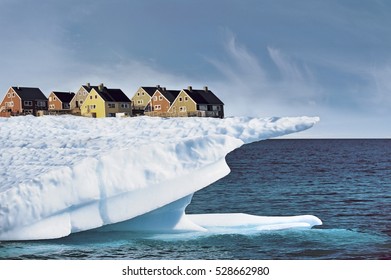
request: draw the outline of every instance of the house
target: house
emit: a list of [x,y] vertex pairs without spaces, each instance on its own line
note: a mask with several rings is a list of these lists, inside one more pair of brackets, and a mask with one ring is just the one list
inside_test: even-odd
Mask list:
[[106,117],[114,117],[117,115],[132,115],[131,101],[124,93],[121,89],[112,89],[105,87],[102,83],[96,88],[94,87],[90,92],[80,108],[82,116],[97,118]]
[[149,111],[152,109],[148,107],[147,107],[150,102],[152,97],[156,90],[161,89],[160,85],[155,86],[157,87],[146,87],[144,86],[139,88],[133,96],[131,100],[132,104],[133,115],[143,115],[145,111]]
[[194,89],[190,86],[186,89],[181,90],[177,97],[176,97],[169,110],[169,113],[173,116],[190,116],[207,117],[211,117],[224,118],[224,103],[211,91],[205,86],[203,90]]
[[169,110],[172,104],[181,91],[177,90],[166,90],[166,88],[158,88],[153,95],[152,94],[151,100],[147,106],[148,109],[146,110],[145,114],[151,116],[169,116]]
[[90,83],[85,84],[87,85],[82,85],[73,98],[70,103],[70,108],[75,111],[79,111],[87,96],[91,91],[93,88],[98,89],[98,86],[91,86]]
[[69,112],[71,109],[71,102],[75,95],[75,93],[71,92],[64,92],[52,91],[49,96],[48,101],[48,107],[49,111],[62,112]]
[[0,105],[0,116],[5,116],[5,117],[17,115],[26,115],[30,114],[36,116],[48,109],[48,100],[39,88],[27,87],[10,87]]

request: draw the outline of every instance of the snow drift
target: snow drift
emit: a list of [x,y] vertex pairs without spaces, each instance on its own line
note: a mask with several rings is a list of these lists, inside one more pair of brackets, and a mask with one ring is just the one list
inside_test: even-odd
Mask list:
[[[246,143],[296,132],[310,128],[319,120],[315,117],[275,118],[259,118],[237,117],[222,119],[192,118],[172,118],[168,119],[143,117],[118,119],[114,118],[95,119],[67,116],[31,117],[17,117],[0,120],[0,240],[17,240],[59,238],[77,232],[97,228],[104,230],[204,230],[225,220],[227,216],[184,215],[184,209],[191,200],[192,194],[228,174],[230,170],[225,161],[225,157],[228,153]],[[235,214],[232,221],[257,225],[261,228],[311,227],[322,222],[314,216],[293,217],[283,220],[271,217],[267,220],[258,217]]]

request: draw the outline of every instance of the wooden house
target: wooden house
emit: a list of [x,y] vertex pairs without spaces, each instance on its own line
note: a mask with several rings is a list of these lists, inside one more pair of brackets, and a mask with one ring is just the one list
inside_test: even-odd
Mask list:
[[151,98],[155,92],[156,90],[161,89],[160,85],[155,86],[157,87],[146,87],[144,86],[139,88],[133,96],[131,100],[132,104],[132,107],[133,115],[144,115],[145,111],[151,111],[151,108],[147,106],[150,104]]
[[177,97],[176,97],[169,110],[169,113],[174,116],[188,116],[209,117],[224,118],[224,103],[211,91],[205,86],[203,90],[194,89],[190,86],[186,89],[181,90]]
[[71,102],[75,95],[75,93],[71,92],[64,92],[52,91],[49,96],[48,101],[48,107],[49,111],[53,111],[61,113],[68,112],[71,110]]
[[112,89],[108,88],[101,84],[97,88],[93,88],[83,103],[80,109],[81,111],[81,115],[84,116],[96,118],[107,117],[114,117],[120,114],[123,115],[132,115],[131,101],[124,93],[121,89]]
[[169,116],[169,110],[172,104],[180,92],[179,90],[166,90],[166,88],[158,88],[152,96],[150,101],[147,107],[148,109],[145,114],[147,115],[154,116],[163,116],[161,117]]
[[0,105],[0,116],[4,116],[25,115],[34,115],[36,116],[43,112],[48,110],[48,100],[39,88],[27,87],[10,87],[5,95],[3,100]]

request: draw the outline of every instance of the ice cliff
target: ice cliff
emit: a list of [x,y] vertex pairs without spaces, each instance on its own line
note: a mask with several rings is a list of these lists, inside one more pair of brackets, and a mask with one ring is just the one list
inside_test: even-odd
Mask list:
[[[146,117],[93,119],[69,116],[48,116],[39,118],[31,117],[0,118],[0,240],[17,240],[59,238],[77,232],[97,228],[104,230],[131,230],[144,229],[185,231],[190,230],[205,230],[211,223],[225,225],[226,216],[209,216],[185,215],[184,210],[194,193],[228,174],[230,170],[225,161],[225,155],[244,144],[309,129],[319,120],[315,117],[259,118],[235,117],[220,119],[198,118],[154,118]],[[247,216],[243,214],[234,214],[231,221],[248,220],[261,229],[299,226],[308,227],[319,224],[320,220],[313,216],[302,216],[286,220],[271,218],[261,221],[262,217]]]

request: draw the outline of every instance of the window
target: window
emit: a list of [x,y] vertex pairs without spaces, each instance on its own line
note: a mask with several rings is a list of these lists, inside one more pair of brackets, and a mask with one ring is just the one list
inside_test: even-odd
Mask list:
[[95,99],[97,99],[97,95],[95,95]]
[[33,110],[29,109],[31,110],[23,110],[23,113],[27,115],[29,114],[33,114]]
[[90,99],[92,99],[92,96],[90,96]]
[[14,106],[14,102],[12,101],[8,102],[5,102],[5,106],[6,108],[13,107]]
[[54,104],[50,104],[49,107],[49,109],[55,109],[55,108]]
[[7,96],[9,99],[11,97],[11,93],[8,93]]
[[157,96],[154,96],[153,100],[156,101],[157,101]]
[[53,100],[56,101],[56,97],[53,97]]
[[142,92],[142,96],[146,95],[144,94],[146,93]]
[[44,101],[37,101],[37,107],[45,107],[46,106],[46,102]]
[[24,101],[24,106],[32,106],[33,104],[33,102],[31,101]]
[[92,109],[96,109],[96,105],[90,105],[89,108]]
[[80,105],[84,102],[82,100],[79,101]]
[[129,108],[129,104],[125,103],[121,103],[121,108]]
[[140,96],[140,93],[137,93],[137,96]]
[[179,99],[179,102],[182,102],[183,100],[183,98],[181,96]]
[[183,106],[181,106],[180,108],[179,106],[179,111],[182,112],[186,112],[187,111],[187,107]]
[[52,97],[49,97],[49,101],[51,102],[52,101]]
[[164,99],[163,98],[162,96],[159,96],[159,99],[160,101]]
[[186,103],[188,101],[188,97],[187,96],[184,98]]
[[143,100],[137,100],[137,104],[143,104]]
[[108,108],[115,108],[115,106],[116,108],[115,103],[108,103]]
[[207,105],[199,105],[199,110],[203,111],[207,111]]
[[161,105],[154,105],[154,109],[157,110],[161,110]]

